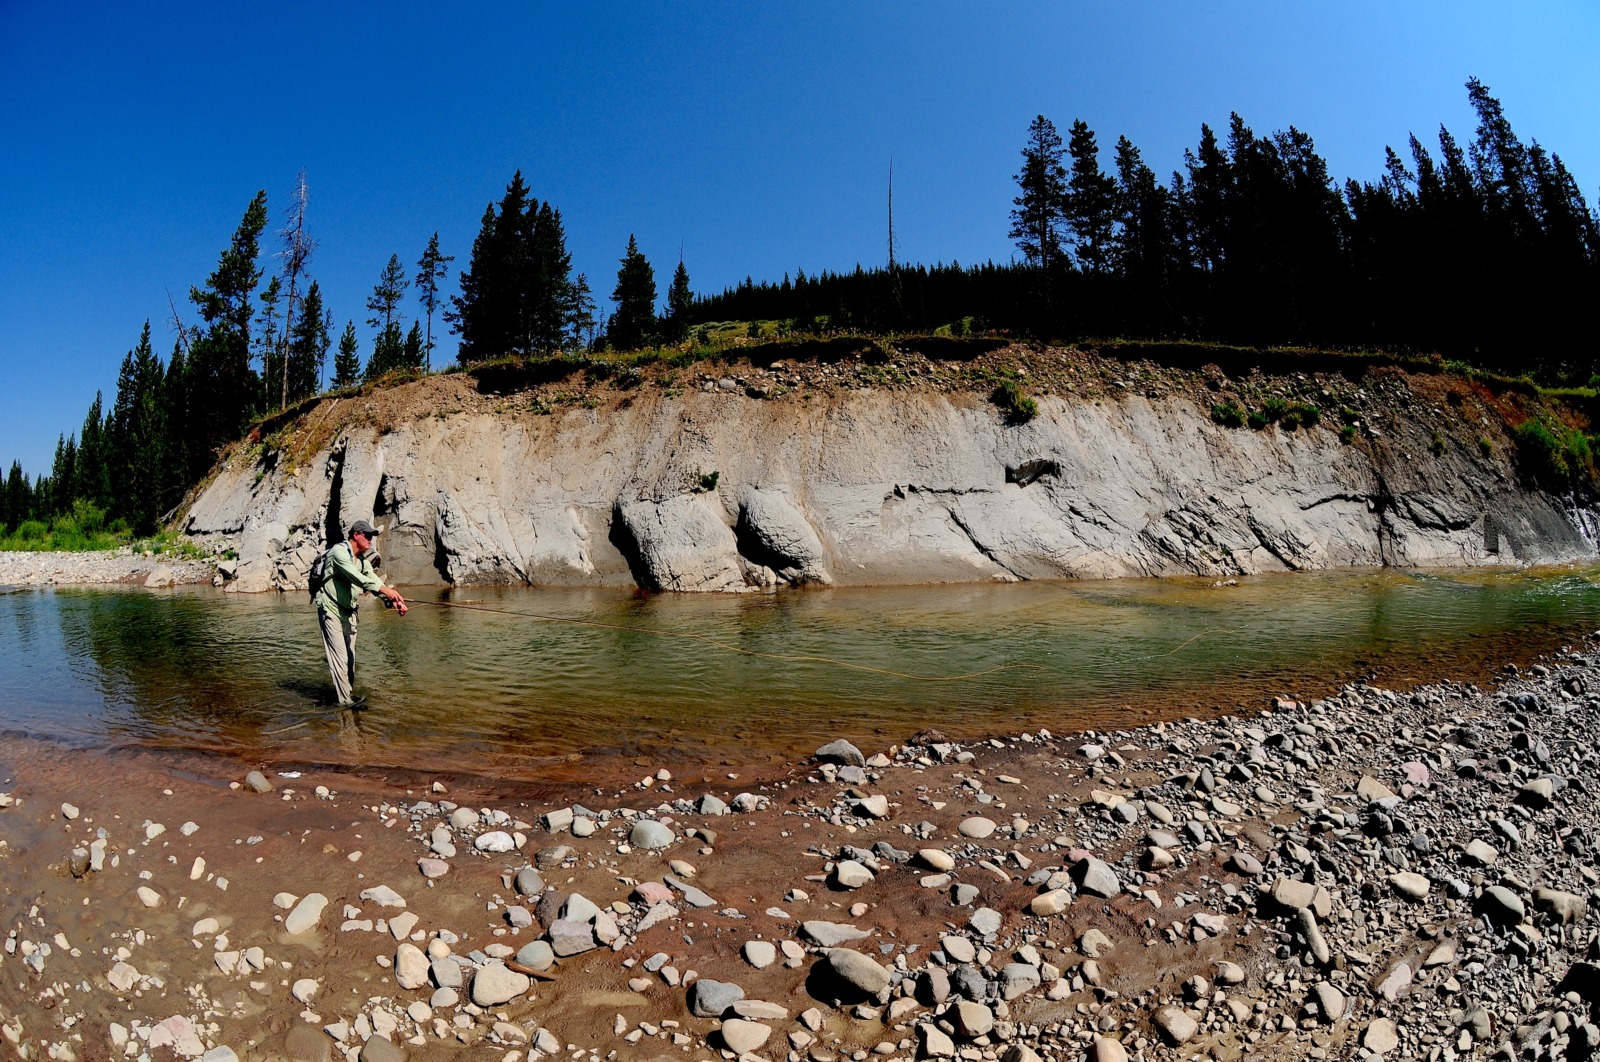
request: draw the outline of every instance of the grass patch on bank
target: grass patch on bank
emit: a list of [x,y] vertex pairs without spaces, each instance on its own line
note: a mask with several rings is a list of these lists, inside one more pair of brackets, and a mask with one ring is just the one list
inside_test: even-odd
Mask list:
[[1578,430],[1558,423],[1540,419],[1530,419],[1517,430],[1515,436],[1519,464],[1525,478],[1534,485],[1546,490],[1559,493],[1594,483],[1596,477],[1595,440]]
[[46,521],[36,519],[24,521],[8,533],[0,533],[0,551],[17,552],[105,552],[127,547],[139,552],[190,560],[203,560],[207,554],[174,530],[163,530],[152,536],[141,538],[134,535],[123,519],[107,522],[105,510],[81,499],[75,502],[70,513],[59,514]]

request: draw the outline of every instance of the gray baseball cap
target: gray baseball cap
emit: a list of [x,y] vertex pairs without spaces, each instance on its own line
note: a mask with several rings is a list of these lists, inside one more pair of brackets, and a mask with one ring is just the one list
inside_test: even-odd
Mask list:
[[369,538],[377,537],[380,533],[368,520],[361,519],[356,521],[351,525],[349,533],[351,537],[359,533]]

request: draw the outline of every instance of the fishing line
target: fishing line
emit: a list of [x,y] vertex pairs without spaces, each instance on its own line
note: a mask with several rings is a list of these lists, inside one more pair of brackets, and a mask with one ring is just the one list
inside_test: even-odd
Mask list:
[[975,672],[948,676],[914,675],[814,654],[787,654],[758,651],[731,644],[708,636],[696,633],[514,611],[464,603],[420,600],[408,601],[408,605],[419,604],[442,608],[454,608],[544,622],[696,640],[734,654],[784,661],[819,663],[916,682],[934,683],[964,681],[1012,670],[1028,670],[1047,671],[1046,666],[1029,663],[1013,663]]

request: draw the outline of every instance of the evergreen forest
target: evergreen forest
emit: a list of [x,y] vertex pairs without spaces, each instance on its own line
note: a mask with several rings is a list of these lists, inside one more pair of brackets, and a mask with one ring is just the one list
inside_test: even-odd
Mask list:
[[444,297],[453,261],[434,234],[413,266],[392,254],[365,304],[366,342],[351,316],[334,344],[336,317],[315,279],[316,243],[306,226],[308,189],[302,173],[273,233],[265,191],[254,195],[210,275],[170,312],[171,350],[159,355],[147,320],[123,358],[112,398],[96,393],[80,428],[59,437],[52,466],[30,473],[14,460],[0,490],[0,547],[79,548],[156,532],[227,447],[260,420],[324,393],[446,369],[433,358],[439,329],[458,336],[457,365],[585,350],[595,353],[683,345],[712,322],[775,322],[778,334],[972,332],[1061,341],[1111,337],[1208,340],[1261,348],[1261,367],[1271,370],[1271,347],[1293,346],[1435,354],[1547,386],[1596,386],[1597,357],[1586,321],[1600,288],[1600,221],[1557,153],[1516,136],[1500,102],[1475,78],[1465,85],[1478,125],[1465,142],[1447,130],[1387,151],[1376,179],[1335,181],[1309,135],[1295,128],[1259,136],[1235,113],[1221,135],[1205,124],[1179,169],[1162,182],[1125,136],[1104,153],[1093,129],[1076,120],[1064,136],[1041,114],[1026,128],[1012,209],[996,203],[995,217],[1018,250],[1010,263],[901,264],[745,282],[716,294],[696,296],[680,259],[659,310],[654,269],[631,236],[619,260],[609,316],[600,312],[586,276],[573,273],[560,210],[535,198],[519,171],[485,211],[453,296]]

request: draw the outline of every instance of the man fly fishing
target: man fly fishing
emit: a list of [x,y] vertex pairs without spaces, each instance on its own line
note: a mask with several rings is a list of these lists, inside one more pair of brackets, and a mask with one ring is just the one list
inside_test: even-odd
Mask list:
[[388,586],[376,575],[369,556],[373,548],[372,541],[380,532],[363,518],[352,523],[347,541],[336,545],[326,552],[312,568],[311,586],[330,672],[339,705],[346,708],[353,703],[352,692],[355,674],[354,650],[357,633],[357,612],[360,592],[364,591],[380,597],[401,616],[405,615],[409,608],[400,593]]

